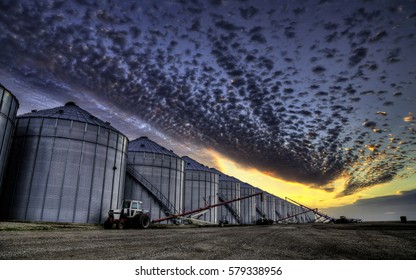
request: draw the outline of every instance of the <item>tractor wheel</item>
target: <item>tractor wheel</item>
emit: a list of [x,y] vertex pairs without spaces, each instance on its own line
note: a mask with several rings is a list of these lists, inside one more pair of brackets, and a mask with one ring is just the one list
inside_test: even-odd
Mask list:
[[117,228],[120,229],[125,229],[126,227],[126,225],[124,221],[121,221],[117,223]]
[[112,223],[111,221],[107,219],[104,223],[104,229],[112,229],[113,225],[113,221]]
[[140,213],[142,214],[138,214],[135,216],[134,217],[132,222],[133,228],[138,229],[145,229],[149,227],[150,223],[150,217],[147,215]]
[[143,229],[147,229],[150,225],[150,217],[148,215],[142,214],[141,214],[139,218],[139,228]]

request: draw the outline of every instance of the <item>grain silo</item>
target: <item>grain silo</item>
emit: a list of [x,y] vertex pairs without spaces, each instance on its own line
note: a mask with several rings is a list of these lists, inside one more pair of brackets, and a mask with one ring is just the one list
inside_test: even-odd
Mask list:
[[265,193],[264,196],[265,203],[265,207],[264,211],[267,219],[274,221],[276,220],[276,211],[275,198],[277,198],[273,195],[268,193]]
[[[240,192],[240,181],[235,178],[222,173],[217,170],[212,168],[213,172],[219,173],[219,183],[220,181],[218,197],[221,202],[233,200],[241,197]],[[219,213],[219,222],[227,222],[231,224],[242,224],[240,210],[240,200],[235,202],[230,203],[220,206]]]
[[12,155],[5,184],[5,195],[3,196],[2,213],[5,218],[17,220],[64,222],[102,223],[106,217],[109,209],[117,207],[120,203],[123,195],[128,139],[122,134],[107,123],[95,117],[72,102],[68,102],[65,106],[28,113],[17,118],[15,137],[11,151]]
[[297,217],[295,216],[296,212],[296,206],[292,203],[289,202],[290,213],[291,214],[289,215],[293,217],[289,220],[292,222],[297,222]]
[[301,223],[305,223],[306,221],[306,214],[304,212],[306,211],[300,206],[298,206],[300,214],[300,221]]
[[276,216],[276,220],[282,219],[283,217],[283,200],[279,197],[275,197],[275,204]]
[[315,218],[315,213],[312,211],[310,211],[306,213],[306,218],[307,222],[309,222],[310,223],[315,221],[316,217]]
[[[143,202],[142,207],[150,211],[151,219],[154,220],[182,212],[183,208],[184,163],[182,159],[173,152],[165,148],[145,137],[142,137],[130,142],[128,149],[128,161],[125,192],[125,198],[139,200]],[[167,223],[172,222],[169,219]]]
[[283,222],[286,222],[289,221],[284,218],[287,218],[288,216],[288,202],[286,200],[282,199],[281,200],[281,214],[282,218],[286,220],[283,220]]
[[[256,220],[257,220],[264,219],[262,218],[268,219],[267,214],[267,203],[265,197],[266,199],[266,194],[264,191],[263,196],[256,196]],[[255,191],[258,192],[263,192],[261,189],[257,188],[255,188]]]
[[[195,210],[209,205],[218,204],[219,179],[219,175],[209,168],[188,157],[185,156],[181,158],[184,160],[184,170],[185,174],[184,185],[184,212]],[[204,211],[202,215],[198,219],[212,223],[218,224],[218,206]]]
[[2,192],[3,178],[5,174],[12,138],[15,126],[17,110],[18,110],[19,104],[16,98],[4,87],[0,83],[0,148],[0,196]]
[[293,205],[293,215],[296,215],[292,218],[294,218],[293,221],[297,223],[300,223],[300,210],[298,206],[294,204]]
[[[257,195],[249,198],[240,201],[240,205],[241,219],[243,224],[255,224],[256,220],[256,199]],[[242,182],[240,184],[240,191],[241,197],[252,195],[256,193],[258,193],[254,187],[246,183]]]

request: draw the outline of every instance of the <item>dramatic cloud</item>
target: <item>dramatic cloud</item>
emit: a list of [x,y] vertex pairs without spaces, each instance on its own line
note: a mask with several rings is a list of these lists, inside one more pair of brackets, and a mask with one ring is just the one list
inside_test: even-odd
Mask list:
[[[414,174],[416,137],[414,114],[416,65],[414,58],[416,21],[414,1],[355,1],[347,4],[336,1],[190,1],[88,1],[10,1],[0,2],[1,79],[15,77],[57,99],[60,92],[78,99],[85,92],[93,94],[94,99],[114,106],[125,114],[137,117],[181,143],[185,141],[222,152],[240,164],[254,168],[289,181],[299,182],[328,191],[335,190],[329,184],[342,175],[349,178],[340,196],[352,194],[375,185]],[[139,132],[125,131],[132,136]],[[16,92],[20,96],[31,94]],[[6,84],[12,91],[14,86]]]

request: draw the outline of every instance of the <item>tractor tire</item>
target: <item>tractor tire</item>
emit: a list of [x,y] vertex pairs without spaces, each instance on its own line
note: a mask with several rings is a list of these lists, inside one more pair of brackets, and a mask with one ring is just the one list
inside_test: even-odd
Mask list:
[[112,223],[111,221],[107,219],[104,223],[104,229],[112,229],[113,225],[113,221]]
[[139,228],[143,229],[147,229],[150,225],[151,221],[150,222],[150,217],[148,215],[142,214],[140,218],[140,221]]
[[133,228],[140,229],[147,229],[150,225],[150,218],[148,215],[142,214],[136,214],[138,215],[134,216],[132,223],[133,224]]
[[126,227],[126,225],[124,221],[119,221],[121,222],[117,223],[117,229],[125,229]]

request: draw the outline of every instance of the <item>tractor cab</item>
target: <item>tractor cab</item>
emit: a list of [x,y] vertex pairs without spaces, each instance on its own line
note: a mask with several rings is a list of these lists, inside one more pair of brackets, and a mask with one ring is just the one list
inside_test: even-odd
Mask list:
[[143,211],[142,204],[142,202],[141,201],[131,200],[124,200],[121,208],[125,215],[129,216],[127,217],[132,217],[138,212],[146,212],[148,211]]

